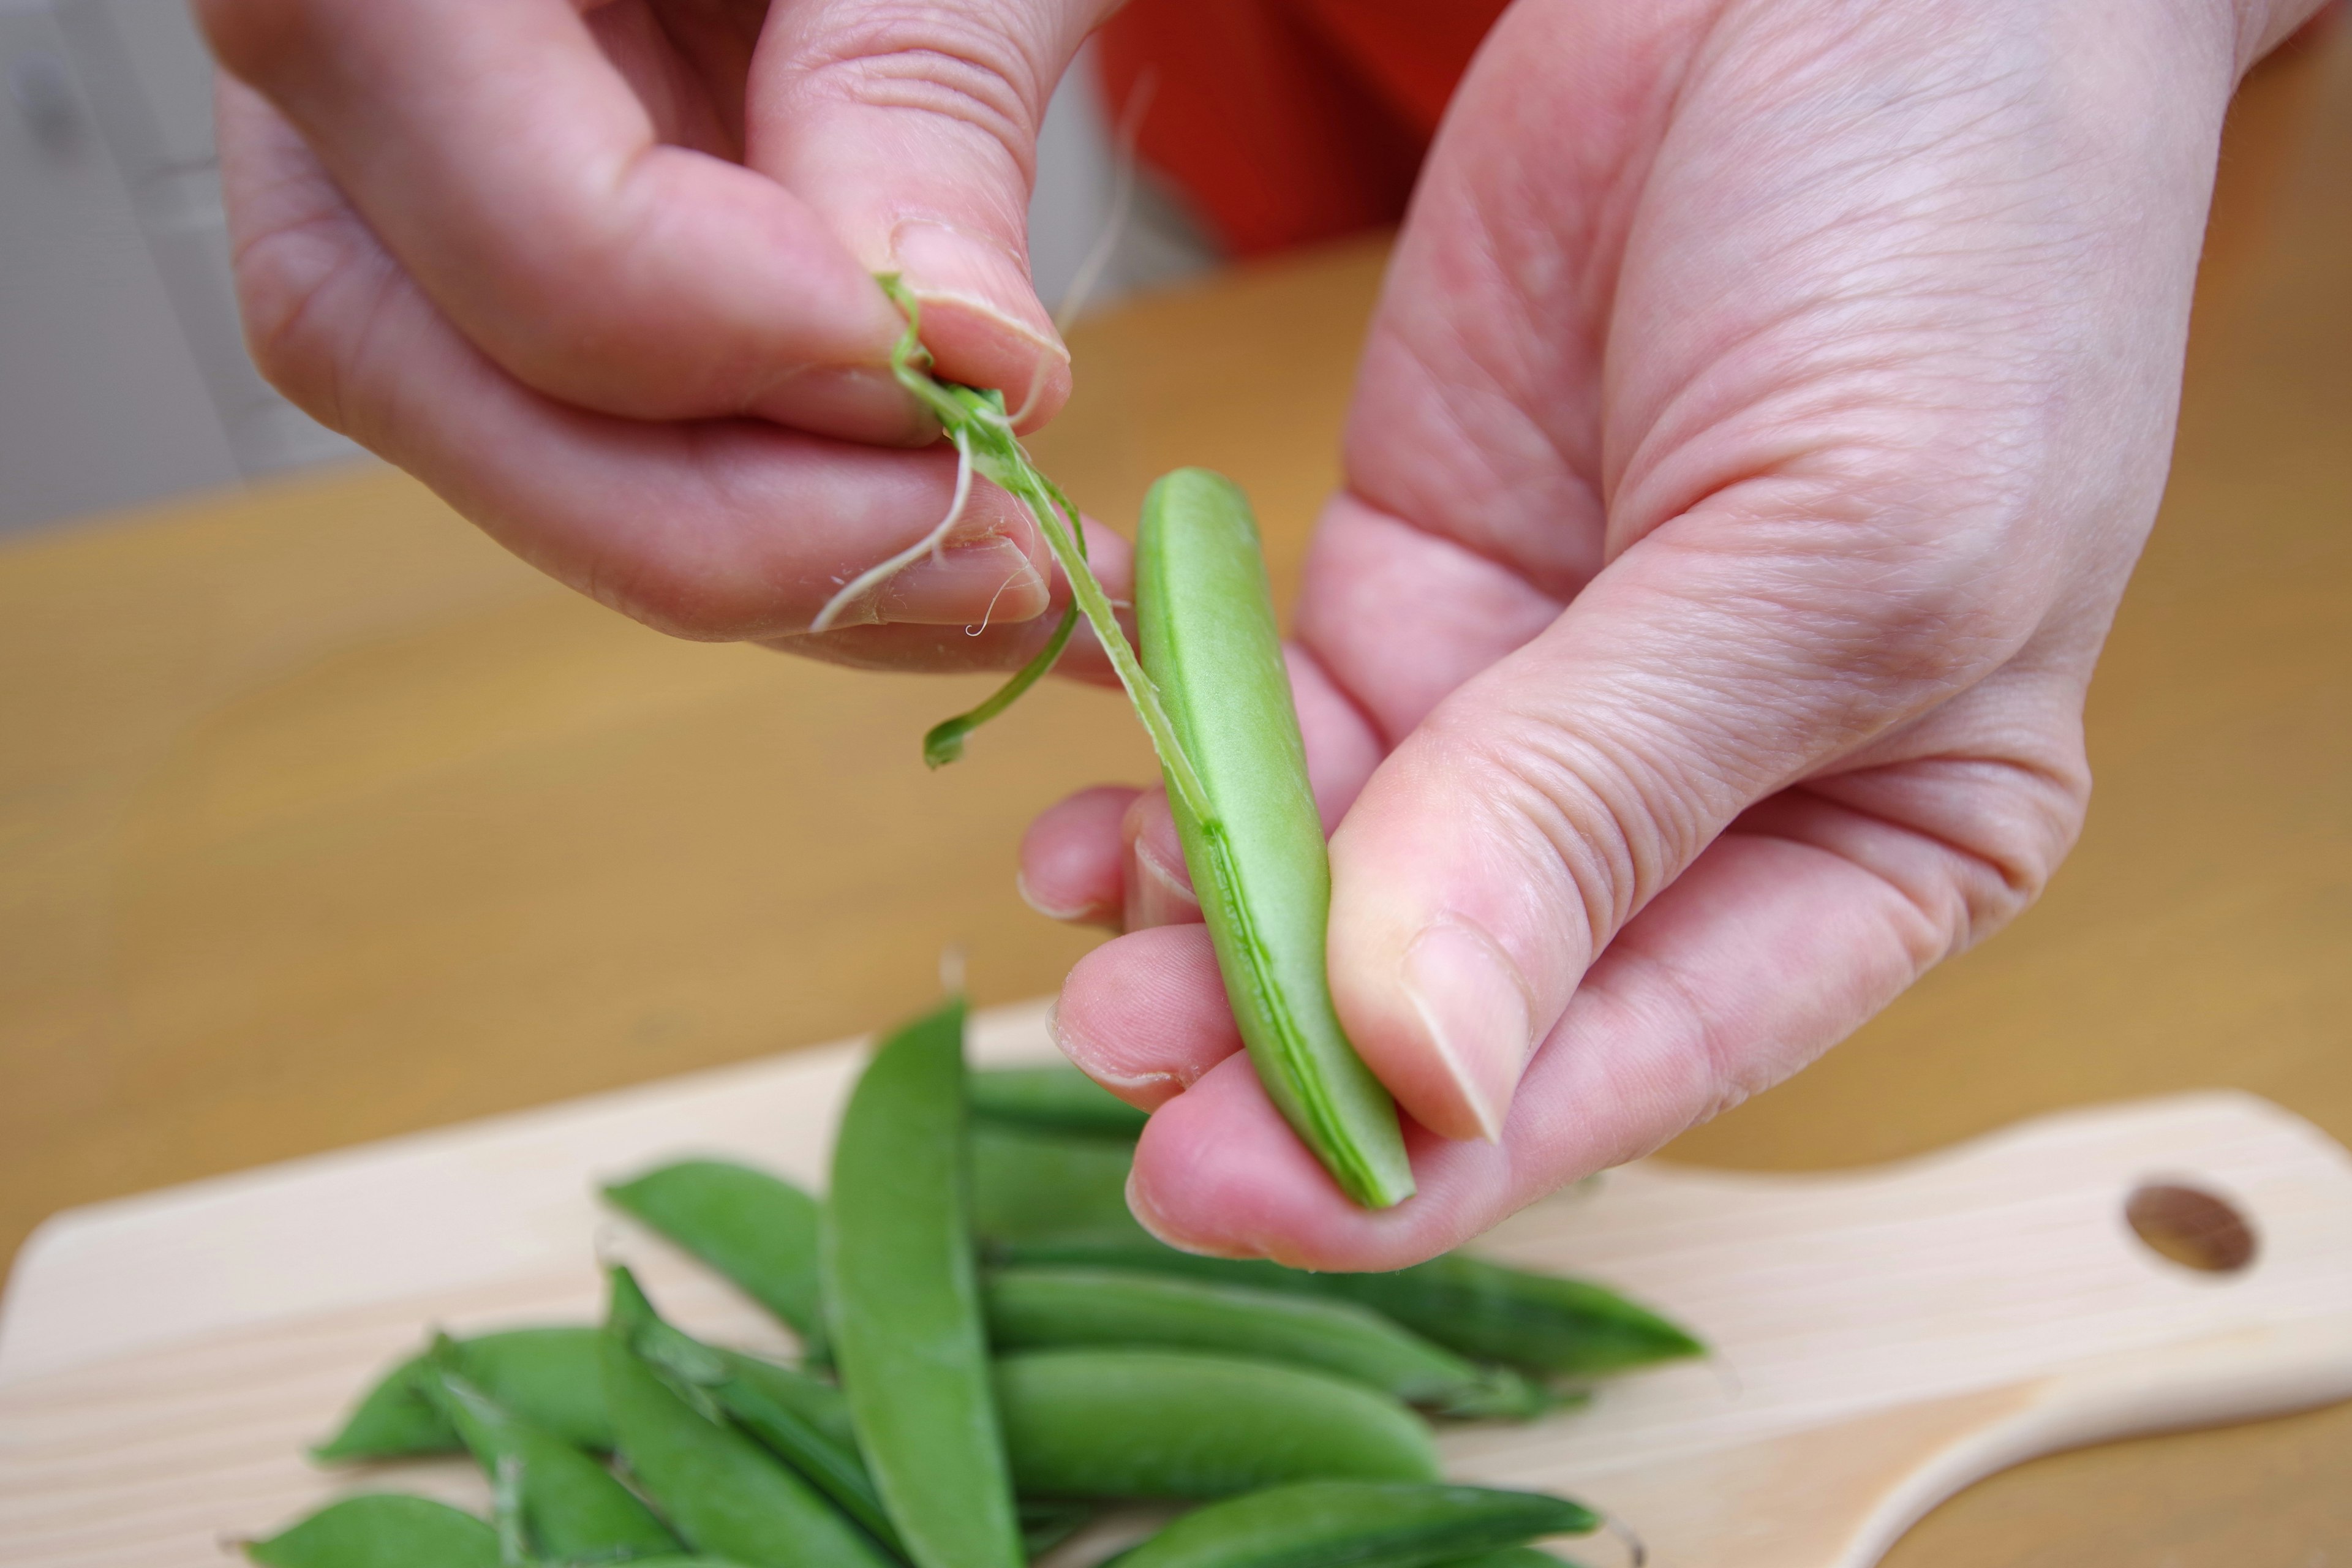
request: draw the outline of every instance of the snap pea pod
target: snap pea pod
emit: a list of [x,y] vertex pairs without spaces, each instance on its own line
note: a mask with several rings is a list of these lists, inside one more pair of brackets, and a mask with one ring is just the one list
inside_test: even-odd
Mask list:
[[525,1542],[539,1557],[559,1561],[607,1561],[679,1552],[682,1543],[646,1506],[585,1452],[515,1417],[454,1370],[457,1346],[444,1338],[420,1371],[421,1388],[459,1436],[494,1485],[511,1489]]
[[1457,1417],[1528,1417],[1541,1413],[1553,1403],[1543,1390],[1512,1371],[1477,1365],[1360,1306],[1289,1293],[1110,1269],[1007,1269],[992,1273],[983,1287],[991,1335],[999,1351],[1084,1346],[1158,1346],[1247,1357],[1309,1367],[1366,1384],[1405,1402]]
[[1148,1114],[1116,1097],[1073,1065],[1056,1065],[976,1069],[970,1076],[966,1088],[973,1117],[982,1121],[1045,1131],[1132,1140],[1140,1133]]
[[[605,1408],[597,1355],[598,1331],[583,1327],[534,1327],[493,1332],[457,1341],[453,1367],[501,1406],[573,1446],[597,1450],[612,1447],[612,1428]],[[418,1386],[424,1353],[396,1364],[363,1394],[335,1435],[311,1450],[314,1459],[330,1463],[453,1451],[463,1447],[457,1434]]]
[[837,1448],[854,1455],[856,1451],[856,1440],[848,1410],[846,1396],[839,1386],[800,1371],[734,1351],[720,1349],[718,1352],[736,1379],[758,1390],[761,1396],[787,1409]]
[[1255,522],[1238,487],[1206,469],[1180,469],[1160,479],[1146,498],[1135,551],[1136,611],[1142,658],[1206,796],[1203,812],[1171,784],[1170,803],[1238,1028],[1268,1097],[1349,1198],[1370,1208],[1387,1208],[1411,1196],[1414,1184],[1392,1100],[1350,1045],[1335,1012],[1326,973],[1326,939],[1330,892],[1328,858],[1277,633]]
[[1398,1402],[1353,1382],[1278,1363],[1165,1350],[1060,1350],[1003,1356],[995,1365],[998,1400],[1014,1479],[1024,1495],[1052,1497],[1213,1498],[1308,1477],[1432,1481],[1438,1476],[1436,1457],[1425,1425]]
[[1020,1503],[1018,1512],[1024,1550],[1033,1559],[1069,1538],[1092,1521],[1097,1510],[1087,1504],[1028,1499]]
[[1550,1535],[1588,1533],[1601,1523],[1598,1514],[1571,1500],[1538,1493],[1456,1486],[1318,1481],[1273,1488],[1199,1508],[1113,1561],[1123,1568],[1430,1568]]
[[1073,1234],[1128,1236],[1146,1244],[1151,1239],[1132,1216],[1124,1193],[1134,1150],[1129,1142],[978,1122],[971,1131],[972,1225],[975,1234],[991,1240],[1020,1240]]
[[807,1192],[782,1178],[739,1163],[709,1158],[673,1163],[603,1189],[604,1198],[711,1266],[796,1332],[805,1356],[822,1360],[824,1326],[819,1294],[817,1251],[820,1205]]
[[1020,1568],[1024,1560],[990,1379],[970,1224],[969,1133],[962,1054],[965,1007],[960,997],[884,1040],[855,1087],[838,1129],[820,1255],[834,1347],[856,1432],[876,1486],[916,1568]]
[[1552,1553],[1532,1546],[1520,1545],[1501,1548],[1445,1564],[1444,1568],[1577,1568],[1576,1564]]
[[837,1439],[821,1426],[838,1426],[835,1417],[846,1417],[839,1391],[790,1369],[706,1345],[660,1318],[649,1305],[633,1305],[629,1345],[707,1414],[723,1413],[821,1491],[854,1521],[892,1551],[900,1546],[851,1436]]
[[1008,1266],[1132,1269],[1351,1301],[1367,1307],[1458,1353],[1549,1375],[1594,1375],[1706,1352],[1703,1343],[1659,1315],[1590,1281],[1535,1273],[1457,1252],[1400,1270],[1377,1273],[1310,1273],[1263,1261],[1214,1258],[1179,1252],[1145,1237],[1072,1235],[999,1244],[990,1249],[992,1261]]
[[434,1500],[402,1494],[367,1494],[340,1500],[275,1536],[243,1545],[248,1560],[266,1568],[500,1568],[501,1555],[498,1532],[481,1519]]
[[627,1269],[612,1270],[612,1315],[599,1348],[620,1454],[635,1477],[692,1549],[752,1568],[891,1568],[890,1560],[801,1477],[741,1432],[698,1406],[670,1385],[634,1348],[635,1338],[656,1319]]

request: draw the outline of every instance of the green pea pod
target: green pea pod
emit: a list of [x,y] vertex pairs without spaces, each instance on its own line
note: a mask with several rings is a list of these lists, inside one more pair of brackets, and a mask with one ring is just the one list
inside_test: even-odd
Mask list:
[[421,1388],[459,1436],[493,1483],[511,1488],[525,1540],[539,1558],[564,1562],[584,1560],[611,1561],[680,1552],[680,1542],[646,1506],[588,1454],[506,1412],[454,1369],[457,1346],[444,1338],[420,1372]]
[[976,1234],[992,1241],[1033,1239],[1066,1235],[1127,1236],[1145,1244],[1151,1240],[1129,1210],[1124,1190],[1134,1151],[1129,1142],[979,1122],[971,1131],[972,1226]]
[[633,1340],[655,1316],[627,1269],[612,1270],[612,1315],[600,1350],[620,1455],[640,1484],[694,1550],[752,1568],[890,1568],[890,1560],[803,1479],[745,1435],[689,1402],[634,1350]]
[[1549,1375],[1591,1376],[1706,1352],[1703,1343],[1659,1315],[1591,1282],[1536,1273],[1456,1252],[1397,1271],[1376,1273],[1309,1273],[1263,1261],[1214,1258],[1182,1253],[1144,1237],[1066,1236],[1001,1244],[992,1248],[993,1260],[1009,1266],[1130,1269],[1349,1301],[1369,1308],[1458,1353]]
[[1084,1346],[1159,1346],[1253,1358],[1313,1368],[1366,1384],[1401,1400],[1457,1417],[1528,1417],[1543,1413],[1553,1403],[1544,1391],[1514,1372],[1475,1364],[1360,1306],[1289,1293],[1110,1269],[1013,1269],[997,1270],[986,1282],[985,1298],[992,1339],[1001,1351]]
[[1024,1550],[1034,1559],[1076,1533],[1095,1518],[1096,1510],[1091,1505],[1043,1500],[1024,1500],[1018,1510]]
[[632,1302],[631,1348],[706,1415],[723,1415],[751,1435],[886,1546],[898,1550],[898,1541],[846,1426],[845,1404],[840,1391],[796,1371],[703,1344],[659,1318],[648,1303],[640,1310]]
[[982,1121],[1042,1131],[1132,1140],[1139,1134],[1148,1118],[1145,1112],[1124,1102],[1072,1065],[1056,1065],[978,1069],[970,1074],[966,1089],[973,1116]]
[[1024,1495],[1059,1497],[1212,1498],[1311,1477],[1433,1481],[1439,1470],[1427,1427],[1403,1405],[1355,1383],[1276,1363],[1155,1350],[1035,1351],[1003,1357],[995,1367],[999,1404],[1015,1480]]
[[856,1451],[856,1441],[847,1405],[847,1398],[839,1386],[800,1371],[737,1352],[723,1350],[717,1352],[737,1379],[756,1389],[765,1398],[786,1408],[836,1447],[854,1455]]
[[917,1568],[1020,1568],[1024,1560],[992,1390],[970,1225],[969,1133],[962,1053],[965,1006],[960,998],[887,1037],[856,1085],[838,1128],[821,1252],[834,1351],[861,1449],[900,1540]]
[[1599,1526],[1599,1516],[1577,1502],[1543,1494],[1456,1486],[1320,1481],[1277,1487],[1205,1506],[1184,1516],[1114,1561],[1122,1568],[1430,1568],[1548,1536],[1587,1533]]
[[1392,1100],[1351,1047],[1334,1011],[1325,967],[1330,868],[1278,637],[1255,522],[1238,487],[1206,469],[1180,469],[1159,479],[1147,496],[1135,550],[1136,611],[1143,664],[1198,774],[1210,813],[1196,813],[1171,781],[1170,803],[1238,1028],[1269,1098],[1343,1190],[1361,1205],[1385,1209],[1412,1195],[1414,1184]]
[[795,1331],[808,1358],[822,1359],[824,1325],[819,1294],[817,1248],[820,1205],[807,1192],[782,1178],[738,1163],[698,1158],[667,1164],[603,1190],[606,1199],[712,1267]]
[[[457,1341],[454,1367],[498,1404],[538,1427],[577,1447],[604,1451],[612,1447],[612,1427],[605,1407],[597,1355],[598,1330],[582,1327],[543,1327],[503,1331]],[[324,1464],[460,1450],[460,1437],[418,1386],[425,1355],[418,1354],[392,1368],[362,1397],[335,1436],[312,1449],[312,1457]]]
[[1575,1563],[1536,1547],[1521,1545],[1502,1548],[1450,1563],[1443,1568],[1578,1568]]
[[399,1494],[369,1494],[344,1499],[325,1507],[273,1538],[244,1543],[244,1551],[250,1561],[266,1568],[500,1568],[501,1556],[497,1531],[478,1518],[431,1500]]

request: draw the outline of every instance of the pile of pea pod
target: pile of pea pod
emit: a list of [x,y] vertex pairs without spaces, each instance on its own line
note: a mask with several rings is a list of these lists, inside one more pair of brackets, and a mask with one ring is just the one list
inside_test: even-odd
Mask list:
[[1687,1333],[1603,1289],[1454,1254],[1394,1274],[1325,1275],[1182,1254],[1153,1241],[1130,1217],[1122,1194],[1140,1115],[1066,1068],[967,1071],[961,1002],[888,1036],[856,1085],[840,1126],[826,1199],[750,1166],[705,1159],[671,1163],[605,1190],[610,1202],[714,1268],[793,1331],[803,1350],[796,1366],[702,1342],[663,1319],[626,1268],[614,1268],[604,1324],[522,1328],[433,1342],[382,1377],[313,1457],[326,1465],[468,1451],[491,1486],[488,1520],[421,1497],[380,1492],[349,1497],[244,1550],[267,1568],[494,1568],[629,1563],[635,1568],[1021,1568],[1116,1502],[1197,1504],[1116,1560],[1135,1568],[1560,1568],[1529,1542],[1593,1531],[1600,1518],[1565,1498],[1444,1483],[1426,1417],[1524,1420],[1576,1401],[1591,1377],[1700,1352]]

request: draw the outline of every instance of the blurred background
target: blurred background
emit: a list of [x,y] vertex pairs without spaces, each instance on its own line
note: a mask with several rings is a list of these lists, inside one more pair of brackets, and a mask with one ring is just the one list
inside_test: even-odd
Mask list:
[[[1094,937],[1035,917],[1013,890],[1013,849],[1030,816],[1072,788],[1154,773],[1122,701],[1049,682],[940,774],[919,765],[919,734],[992,681],[873,678],[741,647],[675,643],[576,597],[505,555],[424,490],[293,411],[253,373],[236,324],[208,119],[209,68],[179,0],[0,0],[0,1259],[59,1207],[864,1032],[928,1001],[943,949],[961,948],[982,1004],[1048,994]],[[2163,513],[2093,689],[2089,732],[2100,787],[2084,842],[2045,900],[1995,942],[1937,973],[1813,1070],[1677,1143],[1678,1157],[1780,1170],[1899,1158],[2056,1107],[2224,1083],[2255,1089],[2352,1142],[2352,28],[2321,26],[2256,70],[2232,110],[2199,296],[2176,467]],[[1386,240],[1454,79],[1499,5],[1407,0],[1132,0],[1053,100],[1031,220],[1035,274],[1049,304],[1094,272],[1072,341],[1078,392],[1034,449],[1083,507],[1124,527],[1156,474],[1196,462],[1235,475],[1259,506],[1278,597],[1287,599],[1321,498]],[[2177,1564],[2315,1562],[2313,1539],[2352,1552],[2351,1419],[2329,1411],[2220,1437],[2163,1439],[2037,1464],[1964,1494],[1898,1548],[1895,1563],[2112,1562],[2126,1530]],[[1120,123],[1131,121],[1142,168],[1122,199]]]

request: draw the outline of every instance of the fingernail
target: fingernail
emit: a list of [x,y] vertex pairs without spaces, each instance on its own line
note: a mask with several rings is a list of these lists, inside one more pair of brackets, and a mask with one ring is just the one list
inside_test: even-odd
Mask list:
[[1130,1169],[1125,1189],[1125,1194],[1130,1212],[1147,1233],[1160,1243],[1176,1250],[1196,1256],[1229,1259],[1253,1259],[1263,1255],[1246,1249],[1217,1248],[1190,1239],[1169,1228],[1165,1221],[1143,1196],[1134,1170]]
[[1529,1011],[1522,985],[1511,963],[1480,932],[1462,923],[1445,920],[1424,928],[1409,945],[1402,962],[1402,989],[1416,1011],[1441,1060],[1487,1142],[1498,1142],[1512,1098],[1532,1047]]
[[1045,1022],[1046,1033],[1057,1051],[1096,1080],[1110,1089],[1133,1092],[1151,1091],[1162,1102],[1190,1085],[1177,1075],[1167,1071],[1119,1072],[1106,1065],[1093,1043],[1064,1027],[1058,995],[1049,1005]]
[[876,590],[875,618],[884,624],[949,626],[1030,621],[1045,612],[1049,598],[1046,583],[1024,551],[1013,541],[998,535],[945,546],[938,554],[920,557]]
[[[1016,891],[1026,906],[1038,914],[1054,921],[1065,922],[1075,922],[1088,919],[1096,912],[1090,905],[1059,906],[1048,902],[1039,896],[1029,882],[1024,871],[1016,871]],[[1052,1025],[1053,1015],[1049,1012],[1049,1030]]]
[[[1019,260],[996,243],[945,225],[924,220],[903,224],[893,233],[893,257],[908,288],[926,309],[943,304],[981,314],[1065,361],[1068,352],[1036,297],[1030,277]],[[1020,388],[1008,388],[1008,396],[1018,396]]]
[[1130,931],[1197,921],[1200,908],[1197,899],[1177,869],[1167,865],[1144,837],[1139,837],[1132,845],[1132,873],[1127,880],[1125,905],[1125,929]]

